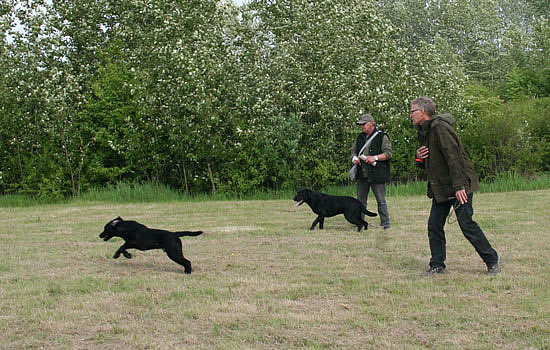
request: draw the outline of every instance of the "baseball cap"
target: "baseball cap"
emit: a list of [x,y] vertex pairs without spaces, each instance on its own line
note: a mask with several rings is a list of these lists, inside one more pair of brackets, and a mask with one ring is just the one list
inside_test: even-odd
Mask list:
[[374,118],[369,114],[362,114],[357,122],[358,125],[362,125],[368,122],[374,122]]

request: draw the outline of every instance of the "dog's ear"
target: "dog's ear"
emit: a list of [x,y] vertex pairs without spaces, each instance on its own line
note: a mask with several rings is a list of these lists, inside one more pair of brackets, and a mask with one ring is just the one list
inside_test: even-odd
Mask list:
[[115,219],[111,221],[111,227],[115,227],[117,225],[124,220],[119,216],[120,217],[118,217]]

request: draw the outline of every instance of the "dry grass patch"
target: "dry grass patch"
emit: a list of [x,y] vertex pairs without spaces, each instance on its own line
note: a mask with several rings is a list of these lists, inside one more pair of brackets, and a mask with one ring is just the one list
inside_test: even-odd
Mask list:
[[[342,216],[326,219],[324,231],[308,231],[314,215],[307,207],[293,208],[293,200],[112,205],[108,204],[48,205],[37,207],[0,209],[0,335],[0,349],[170,349],[385,349],[549,349],[550,251],[550,190],[475,195],[475,217],[503,258],[503,273],[487,277],[484,265],[454,224],[448,225],[448,274],[426,277],[421,272],[426,268],[429,255],[426,228],[430,202],[424,197],[389,197],[393,228],[389,232],[380,229],[376,218],[369,219],[371,229],[358,233]],[[193,262],[194,273],[188,276],[160,251],[135,252],[134,258],[113,260],[112,256],[122,241],[115,239],[105,243],[97,237],[104,224],[118,215],[155,227],[171,230],[205,230],[202,236],[184,238],[184,255]]]

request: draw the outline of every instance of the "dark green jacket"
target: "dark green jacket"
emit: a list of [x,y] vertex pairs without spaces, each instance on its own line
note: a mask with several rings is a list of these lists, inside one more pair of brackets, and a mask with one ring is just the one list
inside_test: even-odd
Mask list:
[[456,191],[463,189],[468,193],[479,190],[479,180],[472,163],[465,151],[460,139],[454,129],[455,119],[449,114],[443,114],[435,117],[417,126],[419,143],[429,148],[429,156],[423,162],[427,173],[428,181],[428,197],[433,198],[439,203],[450,200],[454,196]]

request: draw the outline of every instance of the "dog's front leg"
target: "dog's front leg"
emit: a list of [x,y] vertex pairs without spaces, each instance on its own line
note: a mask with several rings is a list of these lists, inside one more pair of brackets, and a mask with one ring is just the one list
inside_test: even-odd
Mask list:
[[324,218],[323,216],[318,216],[313,222],[310,228],[310,230],[314,230],[314,229],[318,222],[319,224],[319,228],[323,230]]
[[126,258],[131,259],[132,257],[132,255],[128,252],[126,250],[128,247],[124,244],[116,251],[113,257],[115,259],[119,258],[120,254],[123,254]]

